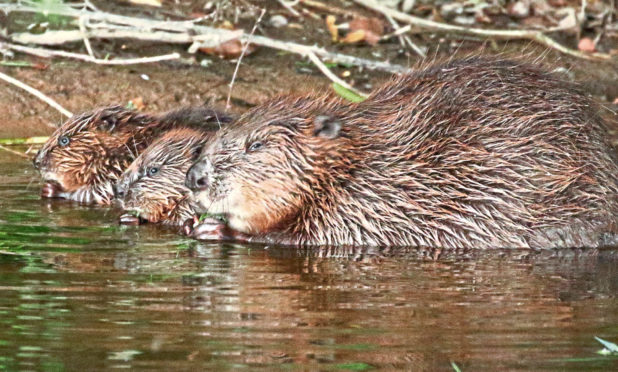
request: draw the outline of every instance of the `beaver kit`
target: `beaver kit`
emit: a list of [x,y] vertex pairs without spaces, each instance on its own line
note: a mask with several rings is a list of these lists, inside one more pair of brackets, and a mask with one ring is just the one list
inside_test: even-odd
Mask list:
[[85,203],[109,204],[113,198],[113,185],[130,163],[158,136],[168,130],[178,127],[197,127],[217,130],[222,123],[230,122],[231,118],[206,107],[187,107],[159,115],[147,115],[119,106],[109,106],[72,117],[53,133],[34,159],[34,165],[40,172],[45,182],[41,193],[43,197],[54,198],[63,198]]
[[234,123],[216,133],[203,150],[198,162],[189,171],[186,184],[193,189],[202,213],[223,215],[228,224],[211,220],[197,226],[191,234],[198,239],[236,239],[254,242],[306,245],[469,247],[517,247],[540,248],[599,246],[616,243],[618,232],[618,170],[598,107],[576,87],[525,63],[496,59],[470,58],[431,67],[396,78],[378,89],[364,102],[343,107],[318,95],[280,97],[250,110]]
[[117,183],[115,189],[116,197],[125,211],[130,212],[121,216],[121,224],[139,224],[141,219],[154,223],[160,223],[179,226],[195,215],[195,206],[191,194],[191,190],[185,186],[185,176],[187,171],[199,155],[202,147],[211,134],[207,131],[188,128],[170,130],[158,139],[136,158],[123,174]]

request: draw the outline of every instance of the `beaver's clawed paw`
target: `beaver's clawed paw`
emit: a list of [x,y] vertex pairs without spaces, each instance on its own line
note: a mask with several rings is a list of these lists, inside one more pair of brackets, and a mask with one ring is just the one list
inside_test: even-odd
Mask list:
[[229,240],[231,237],[227,225],[220,220],[213,218],[206,218],[198,223],[193,229],[189,235],[194,238],[200,240]]

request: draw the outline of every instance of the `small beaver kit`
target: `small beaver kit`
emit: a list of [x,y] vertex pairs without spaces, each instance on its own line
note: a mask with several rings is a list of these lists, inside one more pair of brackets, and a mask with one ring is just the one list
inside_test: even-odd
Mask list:
[[51,198],[63,198],[85,203],[109,204],[113,198],[113,186],[122,173],[137,156],[160,135],[171,129],[179,127],[197,127],[217,130],[221,124],[231,121],[229,117],[206,107],[187,107],[159,115],[148,115],[119,106],[109,106],[74,116],[55,131],[34,158],[34,165],[40,172],[45,182],[41,196]]
[[498,59],[466,58],[397,77],[374,92],[365,102],[346,106],[318,95],[280,97],[252,109],[232,124],[217,132],[204,148],[198,162],[188,171],[187,185],[193,189],[202,213],[224,215],[227,225],[212,219],[197,225],[191,233],[198,239],[235,239],[254,242],[302,245],[407,246],[458,248],[524,247],[528,248],[597,247],[618,241],[618,170],[598,107],[575,86],[525,63]]
[[185,176],[187,171],[199,155],[201,148],[211,135],[209,132],[188,128],[170,130],[154,142],[134,160],[118,181],[115,188],[116,198],[127,213],[121,216],[120,222],[124,224],[139,224],[141,220],[156,223],[179,226],[195,215],[195,208],[190,189],[185,186]]

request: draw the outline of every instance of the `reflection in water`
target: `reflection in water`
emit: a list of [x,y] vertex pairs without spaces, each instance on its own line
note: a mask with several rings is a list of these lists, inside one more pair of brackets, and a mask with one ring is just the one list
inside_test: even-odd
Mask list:
[[472,251],[448,252],[408,249],[310,249],[198,243],[153,226],[123,227],[116,225],[117,211],[62,202],[38,200],[36,187],[23,190],[34,174],[16,159],[0,153],[0,173],[7,176],[0,183],[0,265],[0,370],[95,370],[120,367],[149,370],[239,369],[344,370],[386,369],[395,370],[452,370],[451,360],[464,370],[610,370],[618,368],[618,360],[594,354],[600,347],[592,336],[618,342],[618,260],[616,251]]

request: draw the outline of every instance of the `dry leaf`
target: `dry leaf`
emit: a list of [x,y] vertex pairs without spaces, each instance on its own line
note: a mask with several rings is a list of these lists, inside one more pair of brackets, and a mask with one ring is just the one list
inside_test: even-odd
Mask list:
[[[371,45],[376,45],[379,41],[384,32],[384,26],[383,22],[379,19],[374,17],[369,18],[363,17],[358,17],[349,22],[349,27],[350,33],[346,36],[346,40],[350,34],[355,34],[351,38],[353,39],[358,38],[360,34],[358,31],[363,31],[363,38],[361,39]],[[353,42],[351,41],[344,41],[347,42]]]
[[335,24],[336,21],[335,16],[329,14],[326,18],[326,22],[327,28],[332,37],[332,41],[335,42],[338,40],[338,29],[336,25]]
[[346,43],[354,43],[359,42],[364,40],[366,36],[366,32],[363,30],[358,30],[353,32],[349,32],[341,41],[341,42]]
[[134,108],[139,111],[142,111],[146,106],[144,102],[142,97],[138,97],[129,101],[130,105]]
[[[242,53],[245,43],[241,43],[241,41],[237,39],[233,39],[225,42],[215,47],[208,47],[198,48],[201,52],[212,55],[216,55],[222,58],[229,59],[238,58]],[[246,56],[252,54],[257,48],[254,44],[250,44],[247,49],[244,55]]]
[[585,37],[580,40],[578,44],[578,48],[580,51],[589,52],[595,52],[596,48],[594,43],[592,39]]

